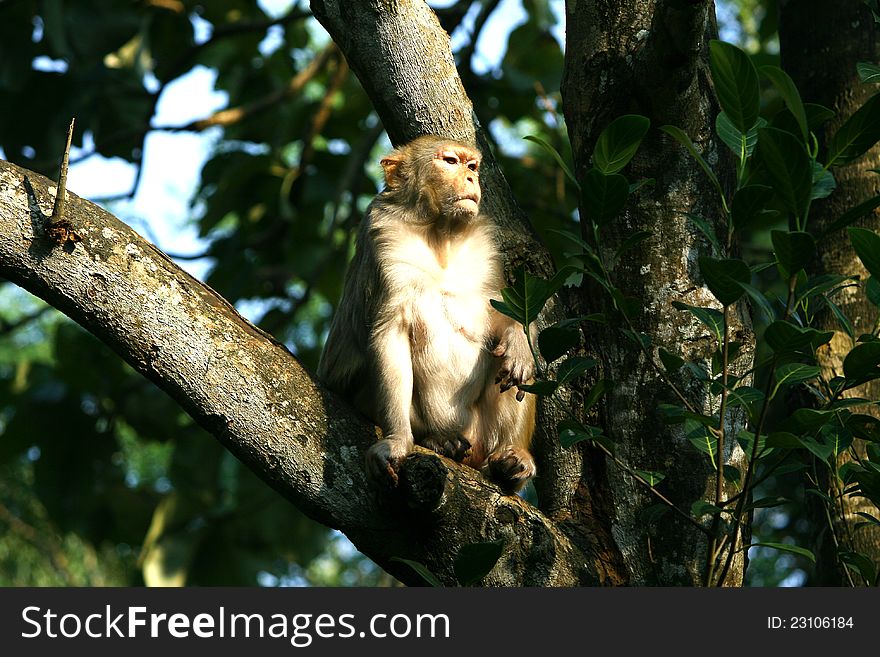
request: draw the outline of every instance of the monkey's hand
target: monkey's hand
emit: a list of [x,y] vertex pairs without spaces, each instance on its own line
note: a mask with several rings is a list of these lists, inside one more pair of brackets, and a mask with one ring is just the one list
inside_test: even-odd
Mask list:
[[535,474],[536,470],[535,462],[529,452],[520,448],[512,447],[503,447],[489,455],[485,468],[486,473],[490,479],[498,484],[508,493],[515,493],[523,487],[529,478]]
[[[521,326],[517,324],[510,326],[504,330],[498,344],[492,351],[494,355],[502,358],[501,365],[496,376],[495,383],[500,385],[500,389],[502,393],[520,384],[526,383],[533,378],[535,369],[533,357],[529,348],[527,340]],[[517,401],[522,401],[525,395],[524,391],[518,390],[516,394]]]
[[367,473],[374,481],[389,484],[395,488],[398,483],[398,472],[403,462],[410,452],[412,443],[406,439],[392,436],[388,438],[381,440],[370,447],[366,456]]

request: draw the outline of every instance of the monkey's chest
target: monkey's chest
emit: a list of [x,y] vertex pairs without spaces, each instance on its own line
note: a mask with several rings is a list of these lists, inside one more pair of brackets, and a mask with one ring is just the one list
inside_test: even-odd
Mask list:
[[454,360],[463,358],[474,359],[487,344],[489,299],[476,294],[461,294],[438,288],[424,290],[414,298],[410,310],[410,339],[413,353]]

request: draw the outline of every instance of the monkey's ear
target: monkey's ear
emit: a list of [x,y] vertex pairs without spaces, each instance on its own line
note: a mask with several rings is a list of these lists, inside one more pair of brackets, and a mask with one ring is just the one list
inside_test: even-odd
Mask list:
[[389,189],[394,189],[402,185],[405,179],[402,169],[402,165],[404,161],[404,157],[395,151],[381,160],[380,163],[383,169],[386,184]]

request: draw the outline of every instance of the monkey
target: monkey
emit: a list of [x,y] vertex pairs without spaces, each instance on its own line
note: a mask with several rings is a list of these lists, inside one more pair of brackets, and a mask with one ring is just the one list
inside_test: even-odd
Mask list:
[[498,299],[505,280],[490,221],[480,212],[479,151],[461,142],[427,134],[393,151],[381,160],[386,185],[368,207],[356,237],[355,254],[346,275],[342,298],[332,321],[318,368],[318,378],[344,397],[382,430],[383,438],[369,448],[366,459],[367,473],[375,480],[397,485],[399,468],[415,443],[479,470],[510,494],[520,490],[535,473],[535,461],[528,450],[535,425],[535,397],[516,388],[534,378],[534,359],[523,326],[491,307],[490,298]]

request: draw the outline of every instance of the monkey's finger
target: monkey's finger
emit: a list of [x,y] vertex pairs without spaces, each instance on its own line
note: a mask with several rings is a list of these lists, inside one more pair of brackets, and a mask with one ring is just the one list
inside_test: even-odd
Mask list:
[[388,461],[386,464],[386,473],[385,473],[390,481],[392,487],[396,488],[399,482],[398,474],[392,462]]
[[521,390],[518,389],[516,395],[516,400],[519,402],[523,401],[523,400],[525,396],[525,391]]

